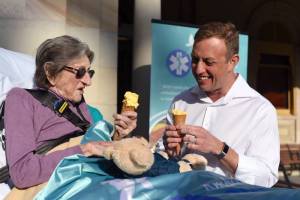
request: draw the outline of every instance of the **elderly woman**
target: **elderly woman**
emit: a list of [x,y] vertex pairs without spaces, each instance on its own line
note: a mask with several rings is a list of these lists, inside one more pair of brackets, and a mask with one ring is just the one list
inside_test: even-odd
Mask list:
[[[77,39],[69,36],[62,36],[47,40],[41,44],[37,51],[36,60],[36,68],[34,79],[37,89],[50,94],[65,103],[73,114],[86,124],[85,128],[76,125],[66,118],[56,113],[53,109],[44,105],[25,89],[17,88],[12,89],[7,95],[5,109],[6,147],[7,157],[11,179],[16,187],[21,188],[27,188],[47,181],[57,165],[64,157],[76,154],[84,154],[92,155],[93,149],[95,142],[75,146],[51,153],[46,154],[40,154],[36,153],[36,149],[49,141],[66,136],[70,136],[75,135],[79,132],[84,132],[90,123],[92,123],[92,118],[88,111],[87,105],[84,100],[83,96],[85,88],[91,85],[91,80],[95,72],[91,68],[91,64],[93,60],[94,54],[89,48],[87,44],[83,43]],[[121,114],[114,114],[114,122],[117,134],[123,136],[132,131],[136,126],[136,121],[137,113],[133,111],[129,111]],[[54,106],[61,101],[56,101]],[[108,145],[105,142],[101,145]],[[95,144],[98,148],[99,143]]]

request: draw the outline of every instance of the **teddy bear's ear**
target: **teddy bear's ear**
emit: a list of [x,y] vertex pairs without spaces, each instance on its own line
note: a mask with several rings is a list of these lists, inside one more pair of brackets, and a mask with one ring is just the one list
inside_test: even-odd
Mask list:
[[113,145],[106,148],[103,153],[105,158],[113,161],[118,168],[128,174],[135,175],[139,175],[150,169],[154,161],[154,155],[148,147],[148,143],[146,139],[142,138],[133,137],[131,138],[125,138],[121,140],[117,141],[113,141]]
[[150,169],[154,161],[154,157],[151,151],[147,148],[147,151],[151,152],[150,153],[144,152],[143,146],[139,146],[141,147],[137,150],[138,149],[132,149],[126,152],[124,151],[115,150],[112,156],[113,160],[116,165],[120,169],[128,174],[135,175],[139,175]]
[[149,143],[148,142],[144,137],[133,137],[134,140],[139,143],[145,146],[148,146]]
[[154,157],[152,153],[153,152],[145,152],[131,151],[130,154],[130,158],[131,160],[137,168],[144,169],[142,170],[147,171],[152,165],[154,161]]

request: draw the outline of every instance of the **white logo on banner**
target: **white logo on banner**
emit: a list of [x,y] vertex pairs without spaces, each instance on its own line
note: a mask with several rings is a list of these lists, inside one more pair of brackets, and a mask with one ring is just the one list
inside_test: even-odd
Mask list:
[[190,58],[188,54],[185,51],[179,49],[172,51],[169,55],[167,60],[167,64],[170,71],[173,75],[181,77],[182,76],[184,76],[189,72],[190,68]]

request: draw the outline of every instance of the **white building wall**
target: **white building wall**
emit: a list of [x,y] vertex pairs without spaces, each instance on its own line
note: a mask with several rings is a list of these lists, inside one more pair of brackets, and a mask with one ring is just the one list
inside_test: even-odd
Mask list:
[[74,36],[87,43],[95,53],[95,59],[92,65],[96,72],[93,81],[93,85],[87,89],[85,96],[86,101],[100,110],[108,121],[112,121],[112,114],[116,112],[116,108],[117,100],[116,96],[117,92],[117,45],[118,25],[118,0],[111,0],[107,1],[103,0],[96,1],[92,0],[45,0],[41,1],[37,0],[0,0],[0,46],[7,49],[24,53],[34,56],[37,48],[44,40],[65,34]]

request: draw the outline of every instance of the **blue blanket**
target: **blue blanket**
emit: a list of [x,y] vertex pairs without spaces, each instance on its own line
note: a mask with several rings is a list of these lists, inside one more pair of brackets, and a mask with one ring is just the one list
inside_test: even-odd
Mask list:
[[[248,199],[263,200],[272,199],[276,200],[289,199],[300,199],[300,189],[291,189],[267,188],[246,184],[234,179],[227,178],[207,171],[193,171],[186,173],[168,174],[155,177],[146,177],[131,179],[117,179],[113,169],[115,167],[112,162],[99,157],[87,158],[81,155],[75,155],[66,158],[60,162],[50,179],[46,187],[35,196],[36,200],[46,199],[53,200],[58,199],[62,200],[67,199],[110,199],[114,200],[121,199],[135,199],[139,200],[150,199],[164,199],[181,200],[210,199],[233,200]],[[107,123],[100,121],[88,130],[83,142],[87,142],[91,140],[110,140],[109,134],[112,127]]]

